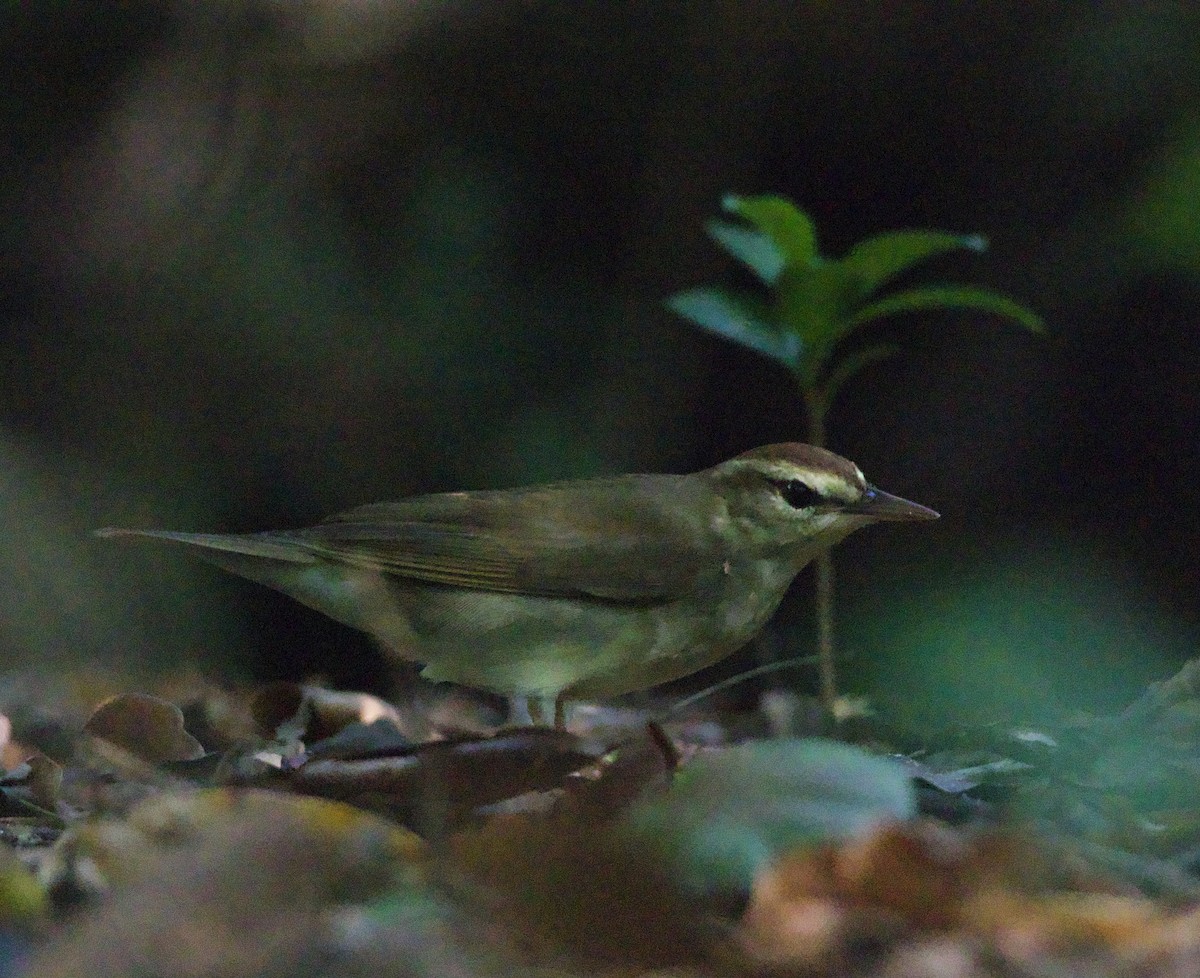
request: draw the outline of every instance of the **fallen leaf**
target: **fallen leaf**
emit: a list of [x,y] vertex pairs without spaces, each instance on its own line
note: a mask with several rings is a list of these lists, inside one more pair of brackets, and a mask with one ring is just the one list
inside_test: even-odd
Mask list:
[[656,849],[674,867],[681,884],[696,893],[747,893],[758,870],[795,845],[854,835],[882,822],[909,818],[916,814],[915,792],[903,768],[889,760],[840,742],[813,738],[750,742],[699,754],[679,768],[667,792],[646,794],[626,816],[627,829],[646,846]]
[[204,748],[184,728],[183,714],[174,704],[146,694],[119,694],[100,704],[84,726],[84,732],[116,746],[131,755],[151,765],[158,765],[175,761],[194,760],[204,755]]
[[553,958],[565,951],[594,963],[632,965],[640,969],[678,967],[703,962],[713,950],[714,936],[692,898],[674,885],[666,866],[624,834],[593,822],[558,815],[522,814],[495,816],[480,828],[461,832],[449,839],[454,866],[469,879],[488,913],[507,930],[520,935],[532,954]]
[[216,790],[165,802],[157,799],[133,810],[120,853],[97,851],[110,840],[100,836],[88,842],[98,863],[124,863],[130,868],[104,903],[53,938],[28,964],[28,973],[44,978],[113,978],[130,975],[284,975],[318,973],[342,940],[333,925],[329,910],[373,898],[405,872],[421,874],[424,846],[410,834],[386,821],[334,802],[253,791]]
[[320,686],[275,681],[260,688],[252,698],[250,709],[259,733],[266,738],[276,737],[280,728],[286,725],[288,736],[295,736],[310,744],[332,736],[351,724],[371,724],[384,720],[411,740],[427,739],[429,732],[427,725],[416,725],[391,704],[371,694],[333,690]]
[[385,811],[411,823],[419,823],[422,831],[438,835],[478,808],[533,791],[544,791],[560,787],[565,776],[593,760],[577,737],[566,732],[544,728],[509,729],[489,737],[471,737],[427,743],[404,749],[389,756],[360,758],[314,759],[272,777],[272,781],[286,784],[295,791],[342,800],[370,810]]

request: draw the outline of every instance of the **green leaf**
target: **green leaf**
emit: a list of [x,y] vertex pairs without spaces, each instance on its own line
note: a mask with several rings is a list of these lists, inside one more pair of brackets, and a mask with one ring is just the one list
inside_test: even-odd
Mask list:
[[750,269],[765,285],[772,286],[777,282],[785,263],[784,257],[772,239],[762,232],[727,222],[713,220],[706,223],[706,231],[722,248]]
[[864,297],[876,291],[884,284],[918,264],[936,255],[962,249],[981,252],[987,248],[986,240],[977,235],[965,236],[933,231],[909,230],[882,233],[863,240],[853,247],[839,263],[852,273],[861,284]]
[[741,197],[730,195],[723,200],[723,208],[741,217],[767,236],[777,246],[787,266],[805,267],[818,262],[816,231],[811,219],[789,200],[775,196]]
[[668,307],[678,314],[699,326],[794,369],[800,358],[801,346],[797,337],[772,324],[765,304],[747,296],[735,295],[724,290],[715,289],[696,289],[679,293],[667,300]]
[[899,347],[892,345],[874,345],[851,353],[836,361],[828,376],[821,385],[826,407],[831,403],[842,385],[868,365],[887,359],[899,353]]
[[829,263],[806,268],[788,267],[781,278],[778,290],[777,318],[783,328],[799,337],[802,353],[799,364],[802,382],[807,388],[824,369],[825,362],[842,333],[842,324],[851,312],[856,294],[853,281],[840,263]]
[[629,811],[624,824],[638,842],[662,855],[684,887],[700,893],[745,893],[760,868],[794,846],[857,835],[883,822],[914,817],[916,797],[910,779],[898,763],[837,741],[820,739],[783,739],[745,743],[696,757],[681,769],[667,793],[642,797]]
[[965,286],[930,286],[912,289],[889,295],[856,311],[845,324],[847,333],[859,325],[882,317],[911,312],[973,310],[985,312],[1013,320],[1034,333],[1044,332],[1045,326],[1041,318],[1027,308],[1004,296],[989,290]]

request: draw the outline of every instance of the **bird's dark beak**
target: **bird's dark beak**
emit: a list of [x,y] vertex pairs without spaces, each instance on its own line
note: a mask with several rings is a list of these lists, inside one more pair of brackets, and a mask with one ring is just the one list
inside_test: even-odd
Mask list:
[[860,501],[844,508],[842,512],[867,516],[877,520],[896,521],[920,521],[938,519],[939,515],[936,511],[919,504],[868,486],[864,495]]

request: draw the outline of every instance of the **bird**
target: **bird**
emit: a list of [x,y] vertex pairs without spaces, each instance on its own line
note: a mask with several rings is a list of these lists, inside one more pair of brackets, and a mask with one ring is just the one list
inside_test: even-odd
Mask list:
[[445,492],[359,506],[298,530],[227,534],[110,527],[96,531],[100,537],[138,537],[185,545],[209,563],[278,591],[376,639],[401,659],[422,664],[422,676],[532,702],[544,719],[552,708],[559,723],[566,701],[599,700],[654,687],[711,666],[743,647],[765,626],[803,566],[856,530],[879,521],[936,520],[934,510],[875,488],[853,462],[822,448],[794,442],[767,445],[691,474],[628,474],[498,490]]

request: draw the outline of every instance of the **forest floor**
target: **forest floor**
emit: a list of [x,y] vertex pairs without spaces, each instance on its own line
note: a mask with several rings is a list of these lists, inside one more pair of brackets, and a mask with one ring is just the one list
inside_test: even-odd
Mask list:
[[953,978],[1200,975],[1200,669],[1194,662],[1113,717],[1070,717],[1053,728],[964,730],[905,738],[877,717],[846,721],[835,739],[811,737],[808,703],[788,692],[768,692],[759,711],[733,713],[709,706],[657,721],[643,710],[579,707],[565,730],[502,726],[493,707],[439,687],[404,709],[366,694],[284,683],[239,690],[191,676],[97,699],[95,678],[5,688],[0,810],[0,975],[198,975],[230,976],[775,975]]

